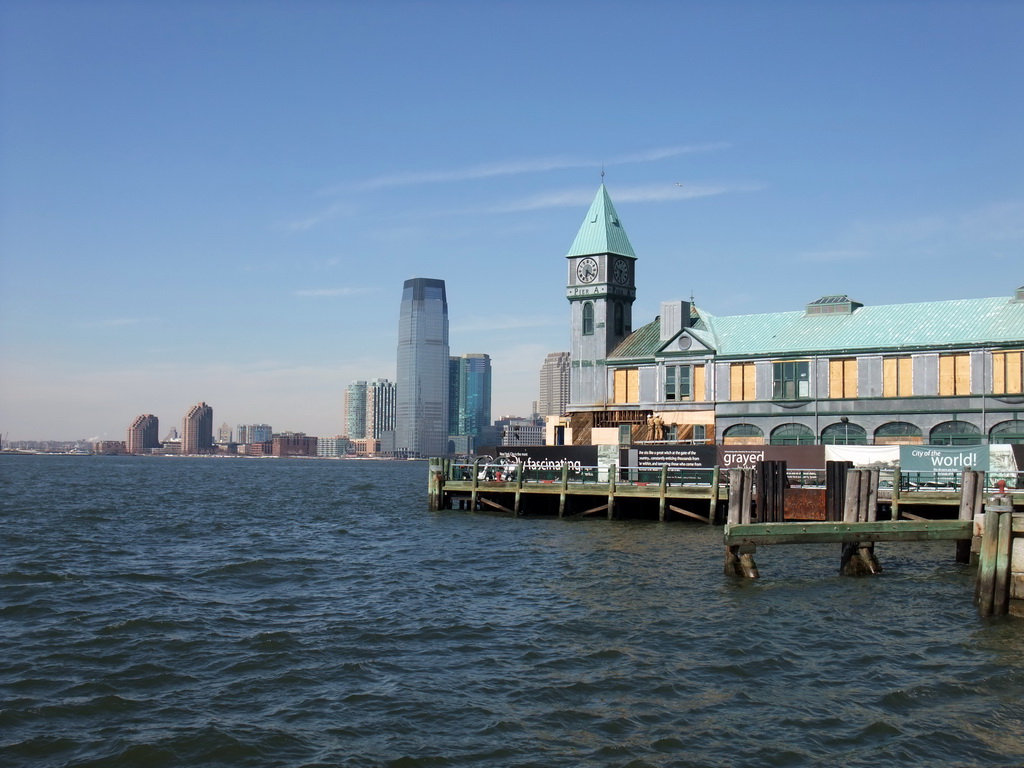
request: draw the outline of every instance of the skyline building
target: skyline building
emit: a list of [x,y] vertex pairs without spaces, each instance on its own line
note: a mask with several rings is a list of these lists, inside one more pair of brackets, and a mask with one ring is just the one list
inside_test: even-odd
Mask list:
[[344,415],[345,435],[351,439],[361,439],[367,437],[367,382],[363,380],[358,380],[350,383],[346,388],[344,395]]
[[266,442],[271,440],[273,435],[273,431],[270,425],[264,424],[240,424],[236,426],[237,442],[239,445],[243,445]]
[[479,437],[484,429],[491,425],[491,400],[492,380],[491,361],[489,355],[481,353],[470,353],[451,358],[456,373],[452,388],[456,390],[455,404],[456,412],[452,420],[456,429],[449,434]]
[[180,454],[186,455],[208,453],[213,451],[213,409],[204,402],[200,402],[190,408],[183,420]]
[[536,406],[537,415],[541,416],[560,415],[566,412],[569,401],[570,371],[570,354],[566,352],[554,352],[547,355],[540,371],[539,399]]
[[379,440],[383,432],[391,432],[395,431],[396,399],[397,391],[395,383],[387,379],[379,378],[368,382],[366,396],[366,437],[375,440]]
[[158,418],[150,413],[137,416],[128,429],[126,443],[126,453],[135,454],[147,453],[152,449],[160,446],[158,431],[159,427]]
[[397,360],[395,444],[397,452],[412,456],[444,455],[447,449],[448,425],[449,355],[448,314],[445,285],[441,279],[414,278],[405,281],[400,309]]

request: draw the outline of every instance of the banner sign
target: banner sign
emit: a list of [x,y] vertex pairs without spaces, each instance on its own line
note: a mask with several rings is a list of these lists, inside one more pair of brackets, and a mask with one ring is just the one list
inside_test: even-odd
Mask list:
[[741,445],[716,445],[718,465],[724,470],[736,468],[753,468],[758,461],[787,461],[787,469],[825,470],[825,446]]
[[654,469],[666,466],[671,469],[690,468],[697,469],[714,467],[717,457],[716,446],[695,445],[661,445],[657,446],[635,446],[621,450],[621,466],[636,468]]
[[595,467],[598,463],[598,446],[527,446],[523,447],[499,446],[496,450],[498,463],[521,463],[527,470],[549,470],[560,471],[566,463],[571,470],[577,471],[585,467]]
[[825,461],[849,461],[857,468],[879,468],[892,469],[898,466],[900,462],[900,445],[826,445],[825,450]]
[[968,468],[980,471],[989,471],[989,445],[955,446],[900,445],[900,467],[902,472],[961,472]]

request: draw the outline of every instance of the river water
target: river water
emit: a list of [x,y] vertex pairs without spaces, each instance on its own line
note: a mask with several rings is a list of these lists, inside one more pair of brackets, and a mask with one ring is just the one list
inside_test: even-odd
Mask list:
[[955,563],[953,543],[878,544],[883,575],[858,579],[837,576],[838,545],[764,548],[757,553],[762,579],[749,583],[724,576],[721,530],[696,523],[506,518],[465,512],[427,512],[424,462],[42,456],[1,456],[0,469],[0,766],[1024,766],[1024,620],[978,618],[972,604],[973,570]]

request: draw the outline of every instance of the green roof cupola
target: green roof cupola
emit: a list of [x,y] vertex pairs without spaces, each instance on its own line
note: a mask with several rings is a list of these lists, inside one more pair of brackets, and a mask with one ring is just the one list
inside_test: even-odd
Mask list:
[[567,254],[567,258],[598,254],[616,254],[636,259],[634,252],[617,214],[603,182]]

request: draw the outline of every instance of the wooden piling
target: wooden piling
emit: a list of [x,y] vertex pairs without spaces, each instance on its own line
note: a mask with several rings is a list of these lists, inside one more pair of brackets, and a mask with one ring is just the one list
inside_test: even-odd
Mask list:
[[513,471],[516,473],[516,487],[513,510],[516,517],[522,515],[521,504],[521,500],[524,478],[523,465],[519,462],[515,462]]
[[472,472],[472,481],[471,492],[470,509],[474,511],[478,509],[478,497],[479,475],[479,458],[474,460]]
[[659,487],[659,521],[665,522],[666,517],[666,500],[668,481],[668,469],[667,465],[663,465],[661,469]]
[[607,518],[611,520],[615,519],[615,510],[616,472],[616,466],[614,463],[609,465],[608,472],[608,487]]
[[[727,520],[727,526],[747,524],[751,524],[751,507],[753,488],[753,471],[749,469],[730,469],[729,474],[729,490]],[[759,572],[753,558],[756,548],[752,543],[725,546],[725,574],[748,578],[759,578]]]
[[430,458],[428,466],[428,507],[430,511],[437,511],[441,509],[443,497],[444,475],[444,465],[441,459],[437,458]]
[[569,472],[568,462],[563,462],[561,478],[561,484],[560,488],[558,514],[559,518],[564,517],[565,513],[566,499],[568,487],[568,470]]
[[[961,497],[958,516],[960,520],[974,520],[975,515],[981,512],[983,503],[984,481],[984,473],[967,469],[962,473],[961,488]],[[956,549],[956,561],[962,563],[970,563],[972,549],[976,549],[978,542],[970,541],[958,541]]]
[[[844,523],[877,523],[877,490],[879,474],[878,470],[852,469],[847,469],[845,503],[843,513]],[[872,575],[881,572],[881,567],[874,553],[874,544],[869,542],[853,542],[843,544],[840,555],[840,573],[851,576]]]
[[979,614],[984,617],[992,615],[995,582],[996,554],[998,550],[999,511],[989,509],[985,511],[982,543],[976,586],[975,599]]
[[720,469],[717,463],[713,470],[711,488],[711,495],[709,503],[709,510],[708,521],[711,525],[715,524],[717,514],[719,497]]

